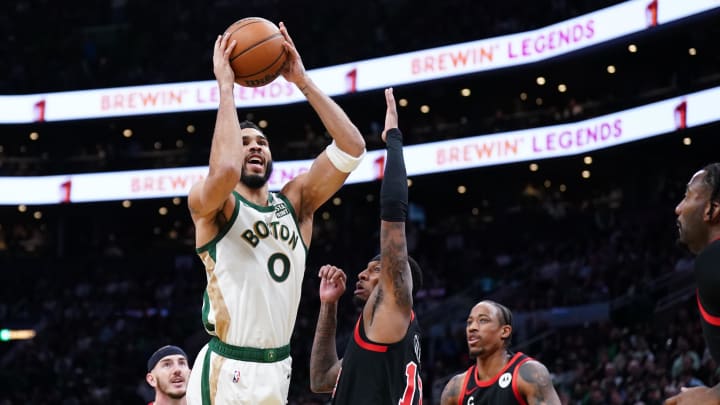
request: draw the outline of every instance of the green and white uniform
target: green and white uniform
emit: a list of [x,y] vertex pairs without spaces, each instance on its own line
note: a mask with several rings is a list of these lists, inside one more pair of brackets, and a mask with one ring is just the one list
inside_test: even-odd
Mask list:
[[275,193],[269,193],[267,206],[254,205],[233,191],[236,203],[234,212],[226,225],[212,241],[196,250],[206,268],[207,282],[202,313],[203,323],[212,340],[200,351],[192,369],[187,395],[188,403],[192,405],[229,404],[286,404],[292,370],[289,344],[297,316],[308,249],[302,239],[294,210],[285,196]]

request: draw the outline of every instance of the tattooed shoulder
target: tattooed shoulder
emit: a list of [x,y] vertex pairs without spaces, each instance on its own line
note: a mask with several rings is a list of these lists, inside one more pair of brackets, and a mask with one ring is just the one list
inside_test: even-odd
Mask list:
[[543,387],[551,384],[551,378],[549,373],[546,367],[540,362],[531,360],[521,365],[519,372],[520,376],[526,381],[531,384]]
[[460,373],[451,378],[443,390],[441,396],[441,405],[456,404],[461,391],[462,387],[462,383],[464,380],[464,373]]

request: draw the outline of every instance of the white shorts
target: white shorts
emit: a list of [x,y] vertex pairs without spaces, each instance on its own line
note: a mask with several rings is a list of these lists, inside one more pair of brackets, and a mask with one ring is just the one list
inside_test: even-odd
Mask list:
[[223,344],[214,338],[201,349],[192,368],[186,396],[188,405],[223,405],[227,404],[242,405],[286,405],[291,378],[291,367],[292,359],[289,355],[280,361],[272,361],[276,353],[269,351],[262,351],[261,355],[266,357],[259,361],[248,361],[232,359],[243,357],[233,355],[218,349],[218,345],[222,345],[221,349],[231,347]]

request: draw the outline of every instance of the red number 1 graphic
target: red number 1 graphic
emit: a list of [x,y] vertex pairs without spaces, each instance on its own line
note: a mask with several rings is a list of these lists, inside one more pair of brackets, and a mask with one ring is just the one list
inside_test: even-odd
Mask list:
[[374,163],[376,171],[375,178],[378,179],[382,179],[384,174],[385,155],[382,155],[375,159]]
[[415,393],[416,379],[417,379],[418,392],[420,393],[418,405],[422,405],[422,382],[420,377],[417,373],[417,365],[415,362],[411,362],[406,365],[406,387],[402,398],[398,401],[398,405],[412,405]]
[[69,203],[71,200],[71,196],[72,180],[68,180],[60,184],[61,198],[61,203]]
[[348,93],[353,93],[357,91],[357,68],[354,68],[346,74],[346,88]]

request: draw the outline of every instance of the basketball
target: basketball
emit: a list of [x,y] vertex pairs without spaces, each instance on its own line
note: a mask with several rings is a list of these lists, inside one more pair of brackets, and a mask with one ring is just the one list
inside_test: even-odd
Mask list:
[[230,34],[228,44],[235,40],[236,44],[229,58],[231,66],[235,74],[235,81],[242,86],[249,87],[259,87],[270,83],[278,77],[287,58],[286,52],[283,46],[284,39],[278,27],[272,22],[266,19],[258,17],[248,17],[239,20],[229,26],[225,32]]

